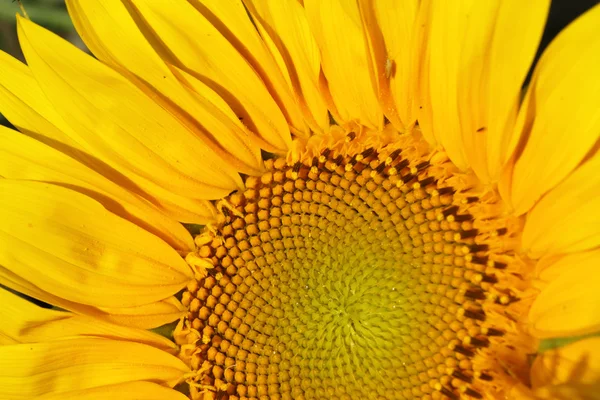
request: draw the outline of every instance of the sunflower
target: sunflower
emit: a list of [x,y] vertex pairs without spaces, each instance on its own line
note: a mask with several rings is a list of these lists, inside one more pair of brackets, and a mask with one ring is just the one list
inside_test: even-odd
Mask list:
[[590,10],[565,29],[545,51],[523,89],[545,23],[549,1],[507,1],[177,0],[66,0],[73,23],[95,58],[27,19],[17,16],[17,29],[26,64],[0,53],[0,110],[18,130],[0,129],[0,300],[0,399],[161,399],[597,399],[600,392],[600,289],[600,153],[600,79],[600,5]]

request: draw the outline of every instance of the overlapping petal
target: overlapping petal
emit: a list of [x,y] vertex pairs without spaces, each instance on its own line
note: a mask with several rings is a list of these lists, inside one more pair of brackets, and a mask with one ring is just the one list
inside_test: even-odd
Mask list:
[[67,187],[85,194],[102,203],[108,210],[121,217],[127,219],[168,242],[175,249],[184,251],[193,249],[193,239],[181,224],[167,217],[148,202],[136,196],[129,191],[113,183],[101,175],[55,149],[19,133],[0,126],[0,176],[11,179],[28,180],[50,182]]
[[78,144],[56,126],[62,120],[41,89],[27,66],[6,53],[0,51],[0,111],[12,124],[24,133],[32,132],[40,134],[44,137],[76,148]]
[[168,298],[148,304],[132,307],[97,307],[72,301],[44,290],[8,269],[0,266],[0,284],[34,298],[80,315],[92,316],[96,319],[110,322],[116,324],[143,329],[152,329],[174,321],[184,315],[185,310],[180,301],[173,297]]
[[142,34],[122,2],[118,0],[96,1],[87,1],[71,0],[67,5],[76,27],[84,41],[97,57],[115,67],[123,69],[134,74],[160,94],[153,98],[167,109],[181,122],[194,132],[216,153],[225,161],[247,174],[258,174],[261,170],[260,148],[249,141],[250,134],[232,111],[213,90],[205,86],[205,91],[195,96],[187,90],[176,78],[170,68],[158,55]]
[[84,147],[66,133],[72,131],[57,113],[52,103],[48,100],[35,79],[26,65],[0,51],[0,91],[3,95],[0,99],[0,110],[7,118],[13,124],[22,132],[52,147],[74,159],[119,185],[153,203],[168,216],[176,220],[193,223],[205,223],[211,221],[214,217],[215,209],[209,202],[178,195],[162,188],[148,180],[134,176],[125,176],[98,158],[98,154],[89,154]]
[[597,105],[600,100],[600,80],[589,77],[595,77],[600,66],[600,38],[597,27],[600,20],[600,6],[596,6],[575,21],[556,37],[544,53],[537,66],[519,115],[518,129],[522,130],[527,142],[516,159],[511,179],[505,191],[508,195],[506,199],[512,206],[516,214],[524,214],[545,193],[567,177],[584,159],[598,142],[600,129],[600,111]]
[[574,384],[597,384],[600,380],[600,337],[594,337],[586,339],[580,340],[561,347],[546,351],[538,355],[532,366],[531,375],[532,386],[535,388],[547,385]]
[[419,10],[419,2],[415,1],[373,0],[359,1],[360,10],[366,34],[371,60],[372,75],[382,109],[388,120],[402,132],[410,130],[414,126],[417,117],[418,99],[416,95],[419,81],[419,67],[422,60],[421,35],[422,27],[417,25]]
[[183,287],[193,276],[188,266],[174,249],[157,237],[106,210],[101,204],[82,194],[56,185],[34,182],[15,181],[3,179],[0,183],[0,215],[3,223],[0,229],[0,265],[43,290],[73,302],[99,307],[134,307],[156,302],[171,296]]
[[320,50],[322,67],[336,109],[341,119],[340,123],[356,121],[369,127],[379,128],[383,127],[383,114],[373,84],[372,71],[370,67],[371,59],[368,53],[366,34],[357,3],[337,0],[305,0],[304,5],[309,24]]
[[292,132],[299,136],[308,136],[310,133],[298,106],[297,102],[294,98],[289,79],[283,68],[283,61],[269,36],[264,34],[260,21],[252,21],[242,1],[236,0],[215,1],[211,0],[188,0],[192,5],[227,39],[246,60],[258,74],[273,98],[286,118]]
[[550,350],[537,355],[531,369],[531,379],[532,387],[528,387],[523,384],[517,385],[511,389],[509,398],[517,400],[596,400],[600,399],[600,366],[599,362],[600,350],[598,337],[578,341],[565,346]]
[[600,192],[600,153],[587,161],[541,199],[529,213],[523,231],[522,241],[524,250],[534,257],[539,257],[545,255],[582,251],[597,247],[600,243]]
[[534,390],[523,385],[519,385],[511,390],[510,396],[509,398],[513,400],[596,400],[600,399],[600,383],[588,384],[580,384],[566,383],[568,384],[550,385],[542,386]]
[[27,20],[20,18],[18,25],[21,45],[29,66],[40,86],[70,129],[68,134],[85,149],[124,173],[141,177],[179,195],[198,198],[211,199],[219,198],[243,184],[236,170],[221,159],[191,131],[119,73],[82,52],[57,36]]
[[32,343],[60,339],[67,337],[94,337],[118,340],[133,341],[155,347],[171,353],[176,347],[173,342],[157,334],[145,330],[130,328],[109,323],[95,318],[73,314],[69,312],[49,309],[40,307],[22,298],[3,289],[0,289],[0,301],[3,306],[0,309],[0,317],[3,322],[0,332],[5,336],[9,337],[16,343]]
[[564,337],[588,334],[600,331],[600,292],[597,286],[589,282],[600,282],[600,272],[598,268],[600,264],[600,252],[596,251],[580,254],[575,254],[564,257],[547,266],[542,273],[547,277],[554,275],[548,284],[536,298],[529,312],[528,319],[533,333],[539,338]]
[[[246,126],[258,136],[253,137],[263,149],[282,153],[287,150],[291,140],[289,127],[284,114],[258,74],[253,67],[219,29],[212,24],[219,20],[212,10],[198,2],[191,3],[183,0],[176,0],[148,2],[128,0],[125,4],[139,24],[139,29],[145,34],[157,53],[167,62],[176,66],[191,74],[211,88],[222,97]],[[207,16],[200,12],[197,8],[208,9]],[[217,2],[213,2],[218,9]]]
[[145,381],[135,381],[87,389],[77,390],[66,392],[47,394],[37,397],[38,400],[104,400],[108,399],[115,400],[188,400],[189,398],[182,393],[153,382]]
[[421,77],[421,95],[422,101],[419,122],[428,131],[425,136],[434,136],[447,152],[451,160],[461,169],[471,168],[484,183],[498,179],[503,165],[511,155],[515,145],[512,132],[520,97],[520,90],[540,40],[549,5],[547,0],[524,3],[516,1],[469,1],[432,3],[428,20],[427,53]]
[[27,400],[45,395],[58,395],[64,393],[138,381],[150,381],[171,387],[178,383],[189,370],[183,362],[174,356],[162,350],[144,344],[100,338],[73,338],[43,342],[0,346],[0,398],[11,400]]
[[318,46],[310,29],[304,9],[297,0],[280,0],[259,1],[249,0],[244,2],[264,29],[262,35],[269,35],[272,39],[277,51],[281,56],[284,64],[281,68],[286,71],[306,120],[313,131],[322,132],[328,129],[329,121],[326,102],[320,92],[321,60]]
[[600,383],[591,383],[589,384],[568,384],[552,385],[541,387],[535,390],[536,399],[545,400],[600,400]]

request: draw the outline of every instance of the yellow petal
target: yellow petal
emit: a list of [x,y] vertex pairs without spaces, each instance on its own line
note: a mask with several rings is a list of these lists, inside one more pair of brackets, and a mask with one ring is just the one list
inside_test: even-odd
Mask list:
[[10,345],[14,344],[18,344],[18,341],[15,340],[8,336],[7,336],[0,332],[0,346]]
[[20,344],[0,347],[0,398],[9,400],[18,399],[28,400],[46,394],[55,394],[128,382],[146,380],[170,386],[177,384],[189,370],[182,361],[166,352],[145,344],[98,338],[76,338],[36,343]]
[[323,71],[325,75],[332,98],[341,119],[340,124],[356,120],[366,126],[377,128],[381,128],[383,124],[383,114],[379,104],[372,78],[371,58],[368,51],[364,29],[357,3],[338,0],[306,0],[304,4],[308,21],[320,50]]
[[431,107],[431,89],[430,85],[429,72],[431,64],[429,47],[430,47],[429,37],[431,29],[429,28],[433,4],[429,1],[425,1],[420,3],[416,18],[415,47],[420,49],[418,64],[419,65],[417,78],[418,84],[418,89],[416,94],[418,106],[417,116],[418,122],[418,130],[423,136],[433,149],[440,147],[440,139],[437,133],[433,128],[433,111]]
[[[419,114],[419,121],[423,120],[422,128],[426,137],[433,137],[443,146],[453,163],[463,170],[469,166],[462,140],[458,82],[461,44],[464,39],[464,32],[466,28],[466,17],[471,5],[470,2],[442,2],[430,5],[428,18],[426,22],[427,53],[423,62],[423,69],[421,77],[421,105],[422,109]],[[482,7],[493,7],[494,3],[490,2],[482,2]],[[486,18],[484,23],[489,23],[489,16],[482,13],[477,17]]]
[[60,308],[71,311],[80,315],[92,316],[97,320],[101,320],[125,326],[142,329],[152,329],[174,321],[180,318],[186,311],[182,304],[176,298],[172,297],[153,303],[135,307],[113,308],[99,308],[67,300],[43,290],[5,268],[0,265],[0,284],[16,291]]
[[267,150],[280,152],[288,150],[291,140],[288,124],[280,109],[258,74],[237,50],[206,17],[187,1],[179,0],[145,2],[128,0],[126,4],[134,14],[142,32],[151,35],[150,42],[163,59],[193,75],[216,91],[229,105],[246,126],[259,136],[254,137],[260,146]]
[[41,395],[36,400],[135,400],[189,400],[189,398],[180,392],[160,385],[156,383],[144,381],[136,381],[88,389],[78,390],[66,392]]
[[104,177],[56,150],[26,136],[0,126],[0,176],[11,179],[46,181],[68,186],[72,189],[84,193],[103,204],[107,209],[115,214],[132,222],[166,241],[177,250],[190,251],[194,246],[192,237],[179,223],[165,216],[149,203],[111,182]]
[[580,340],[562,347],[549,350],[538,355],[531,368],[531,381],[534,388],[550,385],[556,385],[568,383],[575,384],[591,384],[600,382],[600,337],[596,337]]
[[[216,209],[210,201],[176,194],[163,187],[141,177],[133,176],[124,177],[123,175],[119,174],[117,181],[122,186],[128,190],[133,192],[146,199],[169,217],[174,220],[186,223],[205,224],[215,220],[216,214]],[[106,176],[104,165],[101,165],[97,170]],[[196,193],[190,193],[193,197]]]
[[537,400],[536,395],[535,397],[531,388],[522,383],[518,383],[511,388],[507,397],[512,400]]
[[548,283],[559,277],[564,272],[569,270],[574,265],[586,264],[592,262],[593,259],[598,259],[600,256],[600,249],[599,249],[582,252],[577,252],[569,254],[553,255],[541,258],[537,263],[535,271],[536,275],[536,278],[544,282]]
[[68,0],[67,5],[75,26],[83,39],[97,57],[115,67],[120,66],[135,74],[161,93],[164,97],[155,97],[158,101],[191,130],[195,132],[219,156],[236,167],[240,171],[247,174],[258,174],[261,168],[260,149],[249,141],[247,133],[237,117],[227,106],[223,108],[215,107],[210,98],[203,96],[195,96],[184,88],[164,62],[145,39],[123,4],[118,0],[96,1]]
[[102,205],[82,194],[55,185],[33,182],[0,180],[0,218],[3,222],[0,228],[0,265],[10,270],[44,290],[71,301],[98,307],[132,307],[159,301],[172,295],[182,288],[193,276],[191,270],[174,249],[157,237],[107,211]]
[[510,394],[507,398],[513,400],[600,400],[600,383],[594,384],[571,384],[549,385],[533,389],[522,384],[517,385],[511,389]]
[[248,13],[242,2],[236,1],[192,0],[190,2],[196,9],[200,13],[216,27],[219,31],[236,49],[242,55],[258,74],[283,113],[293,132],[307,136],[309,132],[303,118],[290,86],[289,81],[281,68],[283,62],[271,39],[264,30],[259,21],[253,21],[248,17]]
[[0,50],[0,112],[17,128],[25,133],[34,132],[74,147],[78,145],[59,129],[55,125],[61,119],[40,88],[28,67],[20,61],[5,53]]
[[541,387],[535,390],[535,400],[600,400],[600,383],[593,383],[589,384],[570,384],[552,385]]
[[536,337],[545,338],[583,335],[600,331],[600,291],[597,284],[600,280],[600,252],[595,252],[583,257],[566,257],[547,267],[555,271],[556,277],[542,291],[535,300],[529,312],[528,318],[532,332]]
[[0,314],[3,324],[0,330],[4,335],[8,336],[21,343],[39,342],[68,337],[98,337],[110,339],[140,342],[167,351],[176,350],[176,345],[164,337],[146,330],[124,327],[86,316],[82,316],[63,311],[59,311],[40,307],[22,298],[3,289],[0,289],[0,301],[3,306],[0,309]]
[[543,197],[528,214],[522,235],[522,247],[533,257],[539,257],[545,255],[582,251],[597,247],[600,243],[600,173],[600,155],[596,155],[576,170],[561,183]]
[[253,17],[266,27],[263,34],[271,34],[278,51],[282,55],[285,66],[306,120],[314,131],[327,131],[329,120],[326,103],[321,95],[319,83],[321,67],[321,61],[318,47],[308,24],[304,8],[295,0],[255,1],[244,1],[252,13]]
[[424,115],[432,118],[431,124],[425,123],[425,129],[432,129],[434,133],[427,135],[437,137],[455,164],[462,169],[471,167],[481,180],[487,182],[499,180],[501,168],[511,154],[515,144],[510,137],[515,121],[521,86],[534,56],[543,28],[549,5],[547,0],[528,2],[526,6],[517,1],[472,1],[432,3],[427,62],[423,86],[430,94],[425,93]]
[[412,128],[415,124],[418,104],[416,96],[418,80],[418,70],[421,50],[418,38],[418,27],[415,25],[420,2],[411,0],[399,2],[394,0],[364,0],[359,2],[365,30],[368,35],[375,81],[380,102],[385,115],[401,131]]
[[584,158],[597,141],[600,130],[600,110],[597,103],[600,98],[600,80],[597,73],[600,62],[600,36],[597,29],[600,24],[600,6],[596,6],[579,18],[563,31],[548,47],[537,66],[528,94],[527,101],[519,116],[520,128],[528,138],[525,148],[514,166],[509,200],[517,214],[526,212],[545,193],[570,174]]
[[[48,100],[31,74],[27,66],[4,53],[0,52],[0,111],[18,128],[26,134],[57,149],[103,175],[112,181],[133,191],[146,198],[153,203],[167,215],[176,220],[192,223],[207,223],[214,219],[215,209],[209,202],[182,197],[166,190],[140,177],[132,177],[135,183],[96,158],[86,153],[83,147],[64,132],[71,131]],[[144,186],[144,192],[140,187]]]
[[[501,170],[512,154],[520,136],[514,132],[517,110],[521,95],[521,87],[536,53],[543,31],[550,5],[550,0],[537,0],[524,3],[517,0],[501,1],[488,53],[482,67],[486,71],[480,87],[486,90],[481,108],[482,119],[475,122],[474,127],[485,127],[483,132],[486,136],[487,147],[481,150],[475,149],[475,153],[480,155],[486,163],[487,175],[491,181],[496,181],[500,178]],[[474,147],[476,143],[477,128],[469,132]],[[471,96],[476,95],[477,87],[471,87]]]
[[173,296],[161,301],[134,307],[115,307],[109,308],[100,306],[99,310],[104,313],[101,318],[116,324],[144,329],[148,329],[155,328],[174,321],[185,315],[188,311],[181,303],[178,299]]
[[94,155],[105,160],[130,174],[143,177],[181,196],[218,199],[243,184],[236,170],[215,155],[200,139],[120,74],[76,48],[57,36],[25,19],[18,18],[18,29],[20,42],[29,66],[41,87],[72,130],[69,135]]
[[[190,73],[175,66],[171,66],[172,73],[185,85],[188,90],[197,95],[210,105],[214,114],[225,114],[230,118],[234,119],[247,138],[249,138],[256,135],[240,122],[244,118],[238,118],[231,109],[224,99],[211,87]],[[262,156],[260,152],[260,149],[257,144],[257,156],[260,161],[258,169],[251,173],[253,175],[258,175],[262,174],[263,170]],[[263,140],[259,138],[251,140],[259,143]]]

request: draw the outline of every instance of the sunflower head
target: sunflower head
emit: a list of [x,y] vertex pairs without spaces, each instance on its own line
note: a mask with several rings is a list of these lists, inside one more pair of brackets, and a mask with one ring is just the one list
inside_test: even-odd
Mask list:
[[347,132],[334,127],[328,143],[307,144],[300,159],[271,158],[265,162],[266,174],[246,179],[246,190],[232,194],[217,204],[221,211],[218,221],[195,238],[199,249],[186,258],[198,275],[181,298],[190,313],[178,327],[179,344],[199,344],[198,351],[187,355],[191,364],[197,366],[202,383],[243,397],[278,396],[285,398],[367,398],[375,393],[382,398],[415,398],[439,392],[452,396],[454,390],[478,399],[484,393],[501,392],[511,378],[492,365],[510,365],[515,374],[527,371],[525,354],[534,352],[533,339],[521,333],[510,317],[523,311],[527,289],[528,261],[515,259],[520,220],[504,216],[500,199],[491,190],[472,186],[473,178],[459,172],[443,153],[432,154],[420,136],[391,133],[388,140],[377,131]]
[[[563,32],[537,62],[531,82],[523,88],[549,9],[548,1],[520,2],[340,1],[67,0],[72,20],[95,59],[25,18],[18,17],[18,32],[27,65],[0,53],[0,109],[20,132],[0,130],[0,215],[7,223],[0,230],[0,281],[3,316],[9,323],[0,330],[0,397],[8,399],[148,399],[152,400],[331,399],[592,399],[600,391],[597,365],[600,353],[597,284],[593,279],[600,256],[599,175],[597,99],[600,7],[595,7]],[[12,293],[19,293],[57,307],[44,309]]]

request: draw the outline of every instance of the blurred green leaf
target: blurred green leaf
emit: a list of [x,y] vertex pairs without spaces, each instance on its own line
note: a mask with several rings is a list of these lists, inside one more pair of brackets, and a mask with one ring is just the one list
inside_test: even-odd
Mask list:
[[[41,25],[65,32],[72,31],[74,27],[64,6],[64,1],[60,0],[45,0],[36,2],[31,0],[24,0],[24,6],[31,20]],[[0,0],[0,21],[14,22],[16,18],[17,13],[21,14],[18,2],[9,0]]]

